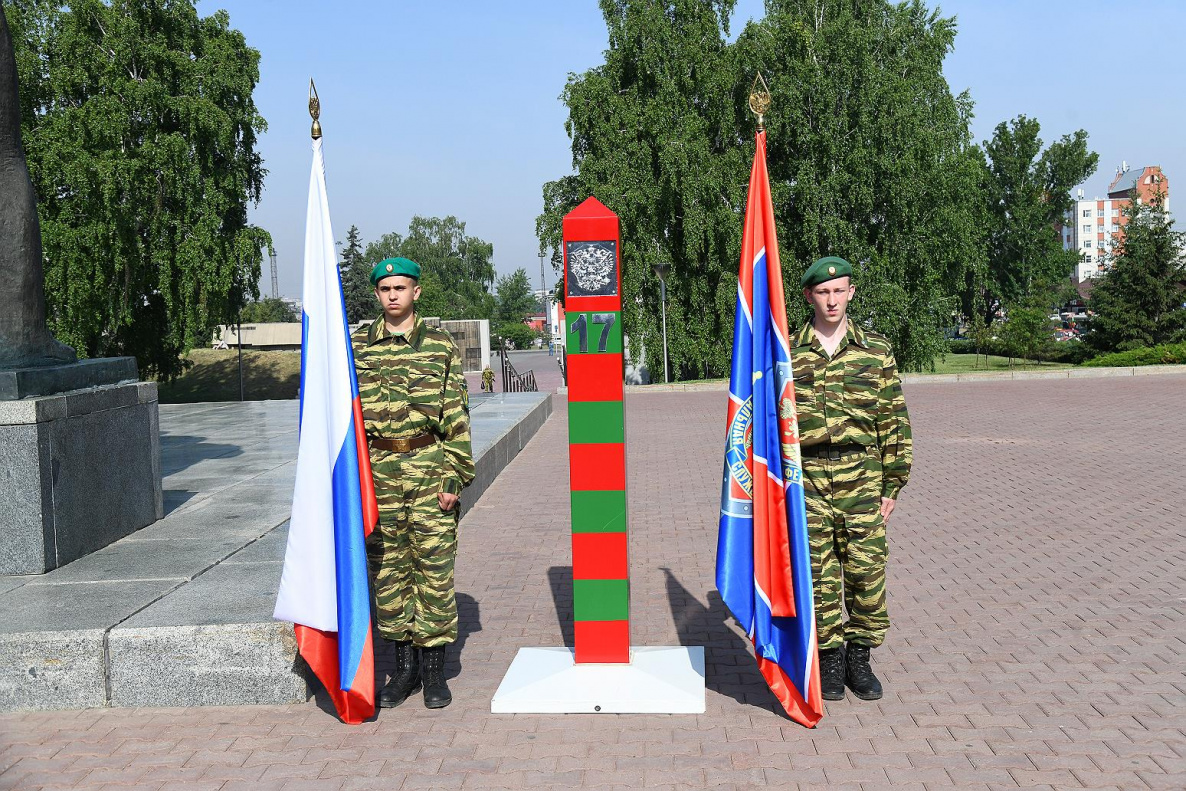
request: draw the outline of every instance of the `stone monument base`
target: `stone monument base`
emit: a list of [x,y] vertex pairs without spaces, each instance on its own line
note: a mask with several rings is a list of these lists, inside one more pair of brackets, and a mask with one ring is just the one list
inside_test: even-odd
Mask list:
[[[156,383],[134,381],[0,401],[0,468],[9,475],[0,491],[0,575],[42,574],[91,553],[163,517],[163,511]],[[73,366],[57,366],[32,373],[8,371],[0,379],[0,387],[52,388],[56,384],[125,376],[127,364],[119,361],[86,361]],[[131,377],[135,377],[134,359],[122,358],[131,362]]]

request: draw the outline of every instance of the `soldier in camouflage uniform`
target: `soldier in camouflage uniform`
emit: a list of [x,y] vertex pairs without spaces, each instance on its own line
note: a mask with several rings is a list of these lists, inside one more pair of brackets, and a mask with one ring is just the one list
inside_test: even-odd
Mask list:
[[891,346],[885,337],[855,325],[845,311],[855,289],[851,282],[851,266],[842,258],[826,257],[810,266],[801,279],[805,297],[816,312],[792,341],[792,363],[803,466],[803,479],[812,562],[823,699],[842,700],[846,684],[860,699],[880,699],[883,690],[869,663],[870,649],[882,644],[889,625],[886,603],[886,525],[899,492],[907,482],[912,456],[909,419]]
[[380,261],[370,275],[384,314],[353,333],[351,339],[381,521],[367,543],[379,634],[396,643],[397,671],[379,696],[379,706],[396,706],[423,685],[425,706],[432,708],[447,706],[452,699],[444,678],[445,645],[456,641],[458,621],[453,579],[460,492],[474,477],[469,428],[467,390],[457,346],[447,331],[426,325],[415,311],[421,267],[405,258]]

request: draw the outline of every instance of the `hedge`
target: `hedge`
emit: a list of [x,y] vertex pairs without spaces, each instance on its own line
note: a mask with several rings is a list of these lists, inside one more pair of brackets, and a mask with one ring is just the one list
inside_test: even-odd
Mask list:
[[1100,367],[1122,367],[1173,364],[1186,364],[1186,342],[1175,344],[1166,344],[1103,355],[1084,362],[1083,366]]

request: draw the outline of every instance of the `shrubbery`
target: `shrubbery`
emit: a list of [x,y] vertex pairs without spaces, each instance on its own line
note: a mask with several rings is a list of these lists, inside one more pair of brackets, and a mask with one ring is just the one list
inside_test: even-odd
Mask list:
[[1086,361],[1082,365],[1094,367],[1120,367],[1154,365],[1171,364],[1186,364],[1186,342],[1175,344],[1166,344],[1103,355]]
[[[1072,340],[1059,342],[1052,341],[1044,345],[1039,354],[1041,361],[1074,364],[1079,364],[1091,357],[1092,351],[1080,341]],[[977,351],[972,340],[964,339],[949,340],[949,352],[953,354],[986,354],[1003,357],[1014,356],[1003,342],[995,339],[987,342]]]

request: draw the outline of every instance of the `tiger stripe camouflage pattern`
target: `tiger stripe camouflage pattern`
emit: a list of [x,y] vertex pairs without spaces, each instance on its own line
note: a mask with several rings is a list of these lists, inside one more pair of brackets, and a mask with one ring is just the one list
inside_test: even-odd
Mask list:
[[[895,499],[908,478],[913,454],[909,418],[891,346],[885,337],[848,323],[846,336],[829,359],[809,321],[797,335],[792,353],[796,405],[803,458],[804,489],[815,585],[818,643],[821,651],[839,647],[848,640],[876,647],[883,642],[889,626],[885,589],[885,571],[888,554],[885,526],[880,513],[881,497]],[[825,446],[858,448],[838,459],[812,457],[812,450]]]
[[474,477],[469,428],[467,391],[458,350],[449,332],[426,325],[418,315],[408,334],[390,334],[382,317],[356,331],[351,337],[367,436],[388,439],[408,439],[427,432],[438,436],[439,442],[404,454],[371,447],[371,464],[381,523],[366,545],[377,610],[376,627],[387,640],[411,640],[420,647],[437,647],[457,640],[457,615],[453,576],[457,545],[458,509],[442,513],[436,496],[440,492],[458,494]]

